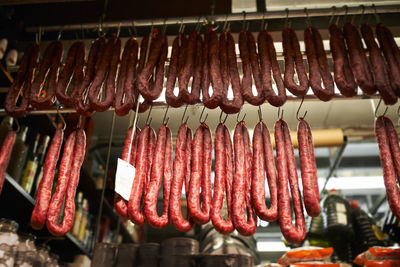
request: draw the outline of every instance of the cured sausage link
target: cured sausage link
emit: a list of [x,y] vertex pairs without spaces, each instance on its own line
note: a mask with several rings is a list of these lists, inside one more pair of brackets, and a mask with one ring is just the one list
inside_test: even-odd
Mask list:
[[151,166],[151,162],[149,160],[149,151],[151,154],[151,140],[154,136],[154,132],[150,125],[146,125],[141,131],[139,136],[136,157],[136,167],[135,178],[132,184],[132,188],[130,198],[128,204],[128,216],[134,223],[139,225],[143,225],[145,221],[144,215],[142,211],[140,211],[141,198],[145,195],[147,182]]
[[[13,83],[7,93],[4,106],[6,112],[10,115],[17,118],[25,116],[29,102],[31,86],[37,65],[39,59],[40,49],[38,44],[34,43],[34,44],[29,45],[25,51],[15,78]],[[19,106],[17,106],[18,98],[22,92],[23,95],[21,100]]]
[[[253,176],[251,194],[252,192],[252,199],[254,206],[254,210],[259,218],[271,222],[277,220],[278,216],[277,177],[276,168],[274,162],[273,148],[270,139],[270,134],[267,127],[264,122],[259,122],[254,129],[253,138],[253,148],[252,171]],[[270,208],[268,210],[265,200],[265,171],[266,169],[271,202]]]
[[[211,160],[212,146],[211,133],[208,127],[205,123],[202,123],[195,132],[192,143],[191,174],[188,201],[188,207],[191,217],[197,224],[206,224],[210,219],[210,215],[211,197],[212,197],[210,176],[211,172]],[[201,209],[200,206],[200,200],[199,198],[200,192],[201,187]]]
[[35,77],[32,83],[30,93],[30,104],[37,108],[47,108],[53,105],[55,101],[55,92],[57,84],[58,78],[58,74],[59,68],[63,54],[63,44],[59,41],[54,41],[47,47],[43,58],[42,62],[39,67],[39,73]]
[[[56,89],[56,96],[58,101],[62,104],[66,106],[72,106],[74,102],[73,96],[76,89],[78,89],[82,82],[83,78],[83,72],[85,57],[85,43],[79,41],[72,44],[68,51],[66,60],[65,65],[59,77]],[[66,92],[71,81],[73,76],[73,89],[68,96],[67,92]]]
[[[306,52],[309,68],[309,79],[310,85],[314,93],[320,100],[324,101],[328,101],[332,99],[334,95],[334,83],[330,71],[328,62],[325,51],[323,45],[322,38],[318,30],[312,27],[308,27],[304,32],[304,39],[306,48]],[[322,82],[325,88],[324,89],[321,85]]]
[[189,220],[183,218],[181,211],[181,200],[182,188],[185,181],[185,188],[186,198],[188,195],[188,188],[190,172],[190,158],[187,157],[191,154],[191,131],[185,123],[179,127],[176,143],[176,148],[174,161],[173,174],[170,193],[169,212],[169,218],[174,226],[178,231],[187,232],[192,228],[194,224],[193,220],[189,219]]
[[37,192],[35,206],[32,213],[31,218],[31,222],[32,228],[38,230],[42,229],[46,221],[47,215],[48,210],[51,198],[51,190],[54,177],[55,169],[59,156],[64,134],[62,129],[57,129],[54,135],[50,146],[46,155],[44,166],[44,171],[42,180],[40,182]]
[[170,62],[168,70],[166,88],[165,96],[167,104],[173,107],[180,107],[183,103],[182,97],[182,93],[179,91],[178,97],[174,95],[174,90],[177,79],[180,71],[179,66],[179,60],[183,53],[182,51],[186,41],[186,37],[180,32],[177,37],[173,40],[171,55]]
[[[278,178],[278,203],[279,223],[283,235],[288,242],[296,244],[300,244],[305,238],[305,224],[302,205],[298,183],[297,171],[294,159],[293,149],[290,137],[290,133],[286,123],[282,120],[280,120],[275,123],[275,136],[277,156]],[[290,190],[292,195],[294,212],[295,212],[296,225],[294,226],[292,222],[290,203],[290,197],[288,187],[288,181],[290,184]]]
[[[239,112],[243,104],[243,99],[241,91],[241,87],[239,73],[237,64],[235,48],[235,44],[232,36],[230,32],[225,32],[220,35],[220,51],[221,64],[220,68],[222,73],[226,73],[223,76],[224,95],[221,102],[220,108],[227,114],[231,114]],[[233,92],[233,100],[229,100],[227,96],[230,84]],[[222,49],[226,51],[221,51]]]
[[307,212],[309,216],[314,217],[318,216],[320,214],[319,195],[318,181],[317,170],[314,153],[314,149],[312,135],[310,127],[306,121],[301,118],[298,126],[297,137],[298,135],[299,150],[300,166],[303,186],[303,190],[304,204]]
[[8,133],[2,144],[0,152],[0,194],[1,194],[6,175],[6,171],[11,157],[11,152],[13,148],[16,139],[16,135],[15,131],[10,130]]
[[76,91],[73,92],[77,92],[74,94],[75,106],[76,111],[81,115],[86,116],[90,116],[94,111],[88,102],[88,90],[94,78],[96,71],[99,67],[102,57],[103,52],[105,47],[105,38],[101,37],[94,41],[89,51],[85,74],[82,83]]
[[[150,181],[147,187],[143,202],[144,208],[144,212],[146,219],[151,226],[157,228],[162,228],[168,225],[169,221],[168,216],[168,209],[170,193],[170,187],[172,176],[172,148],[171,133],[169,129],[166,125],[162,125],[159,130],[157,135],[156,152],[154,155],[151,171],[151,176]],[[157,203],[159,191],[161,187],[161,180],[163,183],[163,204],[164,208],[162,216],[157,216]]]
[[156,99],[160,96],[163,87],[164,75],[164,70],[165,62],[167,58],[167,53],[168,45],[166,37],[164,33],[159,32],[155,29],[152,35],[152,39],[149,52],[148,60],[144,67],[138,71],[138,81],[137,85],[140,93],[146,101],[152,101]]
[[397,96],[400,96],[400,51],[393,37],[393,35],[389,29],[381,23],[376,25],[376,33],[378,41],[379,41],[380,47],[385,57],[386,61],[388,65],[388,70],[392,89],[396,92]]
[[361,32],[369,52],[369,61],[371,64],[374,83],[383,100],[384,100],[385,105],[394,105],[397,101],[397,97],[394,91],[392,90],[385,62],[380,49],[375,41],[374,35],[371,27],[366,24],[361,24]]
[[[193,104],[197,103],[200,99],[200,95],[202,72],[202,58],[203,40],[199,32],[195,31],[191,33],[188,42],[187,55],[185,59],[183,68],[179,75],[179,86],[180,88],[179,93],[186,104]],[[192,77],[191,92],[189,92],[188,87],[190,79]]]
[[[60,167],[58,183],[50,204],[46,224],[49,232],[55,235],[64,235],[71,229],[74,220],[75,206],[75,202],[74,202],[77,186],[79,182],[80,169],[84,159],[86,142],[86,136],[83,129],[78,129],[70,134],[66,142]],[[63,218],[61,224],[58,223],[59,215],[64,199],[65,197],[65,204]]]
[[349,97],[355,96],[357,93],[357,85],[355,81],[353,73],[349,63],[348,54],[342,30],[335,24],[331,24],[329,27],[330,39],[330,46],[334,63],[334,77],[336,84],[342,95]]
[[[128,161],[131,165],[135,167],[136,165],[136,158],[138,142],[138,137],[140,134],[140,129],[136,128],[136,130],[132,141],[132,145],[131,142],[132,134],[132,127],[130,127],[126,133],[121,159],[125,161]],[[120,216],[124,218],[128,218],[127,207],[127,206],[123,198],[117,193],[115,193],[114,198],[114,206],[116,210],[116,211]],[[129,148],[130,144],[131,144],[131,152],[130,159],[128,159],[129,152]]]
[[[206,107],[210,109],[214,109],[219,106],[222,100],[223,92],[223,85],[220,71],[219,66],[219,49],[218,36],[216,32],[211,28],[204,33],[203,60],[203,67],[202,90],[202,99],[203,103]],[[213,92],[210,96],[209,92],[210,83],[211,83]]]
[[133,98],[134,84],[136,77],[136,68],[138,53],[138,44],[135,38],[131,37],[126,43],[124,49],[123,55],[122,55],[118,78],[117,88],[115,96],[115,111],[118,116],[124,116],[128,114],[130,110],[134,107]]
[[[265,102],[264,89],[261,82],[261,77],[260,70],[259,61],[256,49],[256,45],[255,40],[251,32],[246,31],[242,30],[239,35],[239,45],[240,55],[242,62],[242,71],[243,75],[242,80],[242,94],[244,99],[248,102],[253,105],[260,105]],[[252,91],[253,79],[257,90],[257,96],[253,95]]]
[[[271,35],[265,30],[259,33],[258,38],[258,48],[260,61],[261,77],[265,96],[268,102],[272,105],[278,107],[283,105],[286,101],[286,92],[284,84],[281,75],[280,67],[276,57],[276,53]],[[271,70],[273,75],[274,80],[277,87],[278,95],[274,91],[272,83],[271,74]]]
[[[239,122],[236,126],[234,134],[235,171],[233,183],[232,204],[232,218],[234,226],[239,233],[246,236],[253,235],[257,228],[256,222],[257,218],[251,202],[251,159],[250,142],[247,130],[245,126],[244,122]],[[247,221],[245,214],[245,206],[247,211]]]
[[371,95],[376,92],[376,88],[374,84],[373,78],[363,46],[361,38],[358,30],[356,26],[349,22],[346,22],[343,27],[343,31],[347,46],[349,51],[349,55],[350,61],[354,75],[358,85],[366,94]]
[[[88,96],[91,107],[96,111],[101,112],[107,110],[114,103],[115,91],[115,83],[118,66],[120,58],[121,42],[119,38],[113,36],[108,39],[103,56],[102,57],[99,65],[95,74],[94,79],[89,88]],[[102,99],[102,89],[104,86],[104,99]]]
[[[375,125],[375,133],[377,140],[379,148],[381,163],[383,170],[383,175],[386,191],[389,206],[392,212],[396,217],[400,217],[400,195],[398,187],[397,178],[399,174],[398,171],[398,165],[396,164],[398,160],[398,154],[393,155],[393,145],[398,152],[398,138],[393,126],[390,120],[383,116],[377,118]],[[394,136],[397,140],[392,140]]]
[[[215,135],[215,172],[214,191],[211,210],[211,219],[214,226],[217,231],[223,234],[231,233],[234,229],[232,221],[230,216],[231,214],[230,210],[232,189],[231,185],[233,173],[232,165],[232,144],[230,139],[229,132],[224,124],[220,123],[217,128]],[[225,191],[226,191],[227,201],[227,220],[222,219],[221,211],[223,204]]]
[[[300,48],[299,42],[295,31],[290,28],[285,28],[282,32],[282,37],[284,57],[285,64],[284,79],[284,84],[287,89],[293,94],[299,97],[305,96],[309,88],[309,84],[306,70],[303,62],[303,58],[301,53]],[[299,83],[298,85],[294,79],[295,69],[298,77]]]

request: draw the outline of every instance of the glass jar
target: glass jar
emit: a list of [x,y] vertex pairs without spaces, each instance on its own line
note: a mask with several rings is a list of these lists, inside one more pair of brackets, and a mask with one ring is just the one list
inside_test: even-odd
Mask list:
[[0,244],[0,266],[3,267],[14,267],[15,257],[16,246],[14,245],[8,245],[4,243]]
[[0,221],[0,244],[6,244],[10,246],[17,245],[18,243],[18,237],[17,233],[18,227],[18,223],[12,220],[1,218]]

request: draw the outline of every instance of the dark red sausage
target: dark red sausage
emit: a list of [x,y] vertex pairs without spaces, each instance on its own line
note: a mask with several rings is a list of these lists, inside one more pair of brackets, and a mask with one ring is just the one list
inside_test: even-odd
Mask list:
[[[70,134],[71,138],[69,137],[65,145],[68,149],[72,148],[72,151],[66,150],[64,148],[63,159],[65,154],[68,159],[61,162],[59,175],[60,174],[57,187],[50,204],[46,225],[50,233],[54,235],[64,235],[71,229],[74,220],[75,206],[75,202],[74,202],[77,186],[79,182],[80,173],[80,169],[84,159],[86,148],[86,136],[83,129],[79,129]],[[58,223],[59,215],[64,198],[65,195],[65,202],[63,218],[61,224]],[[73,140],[73,144],[67,144],[70,141]],[[66,167],[67,170],[61,170],[62,167]],[[67,163],[71,163],[67,166],[65,164]]]
[[42,229],[46,221],[47,215],[48,210],[51,198],[51,190],[55,172],[55,169],[59,156],[64,134],[62,129],[57,129],[54,135],[50,146],[46,155],[44,166],[44,174],[37,191],[35,206],[32,213],[31,218],[31,222],[32,228],[38,230]]
[[[151,171],[151,176],[150,181],[147,187],[143,202],[144,207],[143,209],[147,222],[153,227],[158,228],[162,228],[168,225],[169,221],[168,214],[168,209],[170,193],[170,188],[172,177],[172,148],[171,133],[169,129],[166,125],[162,125],[159,130],[157,136],[157,141]],[[164,208],[162,216],[158,216],[157,211],[157,203],[160,187],[161,189],[161,181],[163,184],[163,204]]]
[[138,53],[138,44],[135,38],[131,37],[125,44],[124,51],[121,59],[121,63],[119,71],[118,78],[117,87],[115,97],[115,110],[116,114],[120,116],[124,116],[128,114],[130,110],[134,107],[134,84],[136,77],[136,68]]
[[185,190],[186,198],[188,195],[188,190],[189,178],[191,170],[190,166],[190,158],[187,156],[191,154],[191,138],[192,134],[190,129],[186,124],[182,124],[179,128],[176,141],[176,147],[174,164],[173,171],[173,176],[172,180],[170,193],[169,212],[169,219],[177,230],[185,232],[189,231],[193,226],[194,222],[190,219],[188,220],[183,218],[181,211],[181,199],[182,189],[185,181]]
[[168,72],[165,95],[167,104],[173,107],[180,107],[183,103],[181,92],[179,92],[177,96],[174,95],[174,91],[180,71],[179,67],[179,59],[183,56],[184,52],[183,51],[185,46],[187,42],[185,34],[179,33],[177,37],[173,40],[170,62]]
[[146,125],[142,130],[139,137],[138,142],[138,146],[136,156],[136,169],[135,178],[133,182],[132,187],[130,198],[128,204],[128,215],[131,220],[136,224],[143,225],[145,220],[144,216],[143,211],[140,211],[140,207],[141,199],[146,193],[146,187],[148,184],[148,180],[150,176],[151,164],[154,147],[154,131],[150,125]]
[[[220,35],[220,67],[223,85],[223,90],[224,94],[221,102],[220,107],[225,113],[230,114],[239,112],[243,104],[243,100],[239,74],[236,57],[235,44],[232,36],[230,32],[225,32]],[[230,85],[233,92],[233,99],[229,100],[227,96],[229,88]]]
[[62,59],[63,53],[63,44],[59,41],[54,41],[47,47],[43,58],[42,62],[39,67],[39,73],[35,77],[32,83],[30,93],[30,103],[33,107],[40,108],[47,108],[53,105],[55,101],[55,93],[57,84],[59,68]]
[[84,77],[82,82],[78,89],[74,92],[73,97],[75,101],[75,108],[78,113],[83,116],[89,116],[95,111],[91,107],[89,103],[88,96],[88,91],[89,87],[93,81],[96,72],[99,67],[101,61],[105,46],[105,38],[101,37],[94,41],[90,49],[88,56]]
[[6,171],[10,160],[11,154],[15,141],[16,137],[16,133],[13,130],[9,131],[6,137],[3,142],[0,153],[0,194],[1,194],[6,175]]
[[[288,242],[295,244],[299,244],[305,239],[305,223],[300,193],[298,185],[298,180],[296,167],[294,159],[294,155],[293,148],[290,137],[290,133],[286,123],[282,120],[280,120],[275,123],[275,137],[277,156],[278,178],[278,203],[279,223],[283,235]],[[296,225],[294,226],[292,222],[290,203],[290,197],[288,187],[288,183],[290,183],[290,190],[292,195],[294,214],[295,212]]]
[[343,27],[343,31],[347,46],[349,51],[349,55],[350,61],[354,75],[358,85],[366,94],[371,95],[376,92],[376,88],[374,84],[372,73],[365,53],[360,35],[356,26],[349,22],[346,22]]
[[[220,123],[216,129],[214,147],[215,145],[215,171],[214,190],[211,209],[210,213],[212,222],[217,231],[223,234],[230,234],[234,229],[231,217],[231,202],[232,194],[233,168],[233,164],[232,145],[229,133],[229,131],[224,124]],[[226,192],[227,204],[227,216],[225,221],[222,217],[221,212],[224,200],[224,192]]]
[[[21,117],[25,115],[28,107],[29,102],[30,92],[32,81],[34,76],[38,61],[39,57],[40,49],[38,44],[35,43],[28,46],[24,54],[22,59],[16,76],[13,83],[7,93],[4,106],[6,112],[10,115],[14,117]],[[19,105],[17,106],[18,99],[22,91],[23,95]]]
[[348,52],[346,47],[342,30],[335,24],[331,24],[329,27],[330,39],[330,46],[332,54],[334,71],[334,77],[336,84],[342,95],[349,97],[355,96],[357,93],[357,86],[349,61],[348,56]]
[[[305,96],[309,88],[309,84],[306,70],[303,62],[303,58],[301,53],[300,48],[299,42],[295,31],[290,28],[285,28],[282,32],[282,41],[284,57],[285,64],[284,79],[284,85],[290,92],[296,96],[301,97]],[[296,72],[299,82],[300,83],[296,83],[294,77]]]
[[400,96],[400,51],[396,43],[390,30],[385,26],[381,23],[376,25],[376,33],[378,41],[379,41],[380,47],[385,57],[388,67],[389,76],[392,89],[396,92],[397,96]]
[[[219,67],[219,51],[218,36],[216,32],[211,28],[204,33],[203,59],[203,65],[202,88],[202,99],[203,103],[207,108],[214,109],[219,106],[222,100],[223,92],[223,87],[221,75]],[[210,84],[212,85],[212,89],[213,91],[211,95],[209,94]]]
[[[334,95],[334,83],[330,71],[328,62],[324,48],[321,36],[318,30],[312,27],[308,27],[304,32],[304,38],[309,69],[309,79],[310,85],[314,93],[319,99],[323,101],[327,101],[331,100]],[[325,88],[322,87],[322,83],[323,84]]]
[[397,101],[397,97],[391,86],[385,62],[380,49],[375,41],[374,35],[371,27],[366,24],[361,24],[361,32],[367,47],[369,54],[369,61],[371,64],[374,83],[379,93],[384,101],[385,105],[394,105]]
[[[58,101],[62,104],[66,106],[72,106],[74,102],[73,96],[75,91],[80,87],[83,80],[84,73],[85,53],[85,44],[80,41],[73,43],[69,49],[66,60],[65,65],[59,77],[56,89],[56,96]],[[72,79],[73,77],[73,88],[68,95],[67,90]]]
[[[239,122],[236,126],[234,136],[235,170],[232,193],[232,218],[234,226],[239,233],[246,236],[253,235],[257,229],[257,219],[251,200],[251,157],[250,142],[247,129],[245,126],[244,122]],[[245,206],[247,211],[247,220],[245,214]]]
[[[278,107],[283,105],[286,101],[286,92],[281,73],[279,64],[277,60],[276,53],[271,35],[266,30],[259,32],[258,41],[258,49],[261,74],[261,78],[264,90],[264,94],[268,102],[272,105]],[[276,85],[278,94],[276,94],[273,88],[271,76],[271,70]]]
[[[252,192],[252,199],[254,206],[254,210],[259,218],[271,222],[277,220],[278,216],[277,179],[277,174],[274,161],[273,148],[270,139],[270,134],[267,127],[264,122],[259,122],[254,129],[253,138],[253,151],[252,170],[253,176],[251,194]],[[268,210],[265,200],[265,173],[267,174],[268,184],[270,195],[271,204]]]
[[[393,154],[393,150],[392,145],[395,145],[397,147],[394,149],[398,149],[398,138],[396,133],[390,125],[391,121],[383,116],[377,118],[375,125],[375,133],[379,147],[381,163],[383,170],[383,175],[389,207],[394,215],[399,218],[400,216],[400,195],[398,187],[397,178],[399,174],[396,170],[396,162],[398,161],[399,155]],[[396,136],[396,140],[392,140],[392,136]]]
[[[114,103],[116,75],[118,68],[119,61],[120,57],[121,43],[120,39],[113,36],[108,39],[108,40],[103,54],[99,65],[96,71],[93,81],[90,85],[88,91],[88,97],[90,104],[91,108],[96,111],[101,112],[107,110]],[[104,93],[102,88],[104,87]],[[101,96],[104,95],[104,98]]]
[[[192,219],[199,224],[206,224],[210,219],[210,210],[212,193],[211,190],[211,162],[212,146],[211,133],[208,127],[205,123],[202,123],[195,132],[192,143],[191,174],[188,201],[188,208]],[[200,188],[201,190],[201,208],[200,205]]]
[[137,83],[138,89],[143,98],[149,101],[152,101],[158,98],[162,92],[164,79],[164,70],[165,62],[167,58],[167,53],[168,45],[166,37],[164,33],[153,30],[152,38],[148,55],[148,61],[140,71],[138,71]]
[[[140,129],[136,128],[136,130],[133,139],[132,138],[132,127],[130,127],[127,132],[125,138],[121,159],[125,161],[128,161],[128,157],[130,157],[129,162],[132,166],[136,166],[136,155],[138,143],[138,137],[140,134]],[[117,213],[124,218],[128,218],[127,210],[127,206],[123,198],[117,193],[115,193],[114,198],[114,206],[116,210]],[[131,145],[131,151],[129,156],[129,148]]]
[[304,204],[307,212],[309,216],[314,217],[318,216],[320,214],[319,195],[318,181],[317,170],[314,153],[314,149],[312,135],[310,127],[304,119],[300,119],[298,126],[297,134],[299,147],[299,153],[301,174],[302,178],[303,190]]
[[[193,104],[197,103],[200,99],[200,93],[202,73],[202,58],[203,40],[199,32],[195,31],[191,33],[188,42],[187,55],[186,55],[183,67],[179,74],[179,93],[186,104]],[[192,80],[190,93],[188,88],[190,79]]]
[[[243,75],[242,80],[242,95],[244,99],[248,102],[253,105],[260,105],[265,102],[264,88],[262,86],[260,69],[259,60],[257,53],[255,40],[251,32],[249,32],[242,30],[239,35],[239,45],[240,55],[242,62],[242,71]],[[257,95],[253,95],[252,91],[253,79],[257,91]]]

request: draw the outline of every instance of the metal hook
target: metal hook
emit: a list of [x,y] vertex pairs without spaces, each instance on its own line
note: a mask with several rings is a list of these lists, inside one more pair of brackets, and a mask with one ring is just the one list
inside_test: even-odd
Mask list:
[[179,31],[179,33],[183,33],[185,25],[183,23],[183,16],[181,19],[181,23],[179,29],[178,33]]
[[[185,115],[188,107],[188,104],[186,104],[183,115],[181,120],[181,124],[183,124]],[[189,116],[187,116],[185,123],[188,121]]]
[[[374,114],[376,118],[378,118],[377,113],[379,108],[382,101],[382,99],[381,97],[375,109],[375,113]],[[380,116],[382,116],[386,115],[387,111],[388,111],[388,107],[386,106],[384,113]]]
[[201,120],[206,107],[204,106],[200,116],[199,118],[199,122],[202,124],[203,123],[207,120],[208,116],[208,112],[206,115],[203,121]]
[[243,14],[242,29],[245,29],[246,17],[246,12],[244,11],[242,12]]
[[240,123],[238,122],[243,122],[244,121],[247,114],[246,112],[241,120],[239,120],[239,116],[241,112],[242,109],[238,112],[237,117],[237,122]]
[[308,9],[306,8],[304,8],[304,11],[306,15],[306,21],[307,27],[310,27],[311,25],[311,21],[309,16]]
[[59,105],[57,108],[57,114],[61,120],[63,124],[63,125],[62,129],[65,130],[66,128],[66,123],[63,117],[59,111],[60,107]]
[[372,4],[372,8],[374,9],[374,13],[377,25],[378,24],[380,23],[380,18],[378,13],[377,15],[377,10],[375,4]]
[[278,119],[283,119],[284,110],[282,108],[282,113],[281,111],[281,107],[278,107]]
[[118,36],[119,38],[121,28],[121,24],[120,22],[117,28],[117,35],[116,33],[118,39]]
[[195,31],[200,32],[201,26],[201,18],[203,17],[199,16],[196,27],[195,26]]
[[43,35],[43,31],[42,26],[39,26],[39,29],[37,34],[36,35],[36,43],[39,44],[40,44],[41,40],[41,36]]
[[17,129],[14,131],[17,133],[19,133],[21,129],[19,122],[17,118],[14,119],[17,126]]
[[300,121],[300,120],[305,118],[307,114],[307,112],[306,110],[303,116],[299,116],[299,113],[304,101],[304,97],[303,96],[300,104],[297,110],[296,115],[297,120]]
[[361,25],[364,15],[365,11],[365,7],[362,3],[360,6],[362,8],[362,12],[360,18],[359,25]]
[[289,24],[289,9],[287,8],[285,9],[286,13],[285,24],[285,28],[288,28]]
[[63,30],[60,30],[57,37],[57,40],[60,40],[61,39],[62,31]]
[[333,21],[334,17],[336,13],[336,6],[332,6],[332,15],[329,21],[329,25],[331,25]]
[[167,22],[167,18],[165,18],[163,24],[163,32],[165,35],[167,27],[167,23],[165,22]]
[[344,17],[344,21],[346,21],[348,12],[348,6],[346,5],[344,5],[345,11]]
[[169,109],[169,105],[168,104],[165,112],[164,115],[162,122],[162,124],[167,124],[169,120],[169,116],[165,122],[166,116],[167,114]]
[[137,34],[137,30],[135,25],[135,21],[133,19],[132,21],[133,35],[131,29],[132,28],[128,28],[128,31],[131,36],[135,36],[136,38]]
[[259,121],[263,121],[262,114],[261,106],[258,106],[258,111]]
[[[151,123],[152,119],[153,118],[150,118],[150,114],[151,114],[153,106],[154,105],[151,105],[146,119],[145,125],[149,125]],[[149,117],[150,119],[149,121]]]
[[225,124],[226,121],[229,114],[226,114],[225,118],[222,122],[222,117],[223,111],[221,110],[219,118],[219,122],[223,124]]

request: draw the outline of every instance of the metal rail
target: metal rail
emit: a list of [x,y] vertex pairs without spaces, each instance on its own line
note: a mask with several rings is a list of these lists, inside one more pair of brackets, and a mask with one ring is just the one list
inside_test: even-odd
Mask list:
[[[262,20],[289,18],[298,18],[315,17],[330,16],[334,13],[332,8],[323,8],[321,9],[311,9],[307,10],[307,14],[304,10],[289,10],[289,13],[285,10],[277,11],[268,11],[264,13],[260,12],[225,14],[220,14],[212,16],[200,16],[178,17],[165,18],[147,19],[104,22],[101,23],[97,22],[78,24],[63,25],[37,26],[27,27],[27,32],[38,32],[39,30],[47,32],[89,29],[103,28],[134,27],[171,25],[184,24],[195,24],[200,22],[204,23],[227,22],[241,21]],[[387,13],[400,13],[400,5],[383,5],[381,6],[376,6],[375,8],[358,6],[356,7],[339,7],[335,9],[334,14],[337,15],[373,14]]]
[[[364,95],[357,95],[353,97],[349,98],[343,96],[338,94],[336,94],[331,101],[338,100],[351,100],[374,99],[378,99],[381,97],[378,94],[370,96]],[[35,109],[28,109],[26,114],[29,115],[57,114],[57,107],[56,104],[53,108],[37,110]],[[60,107],[58,110],[59,113],[67,114],[68,113],[76,113],[75,108],[71,107]],[[165,108],[168,106],[166,102],[159,101],[155,101],[152,105],[153,105],[153,109],[156,108]],[[304,97],[304,101],[310,102],[315,101],[321,101],[316,96],[312,95],[308,95]],[[288,96],[286,102],[297,102],[302,101],[302,98],[293,96]],[[7,115],[7,114],[4,108],[0,110],[0,117]],[[190,106],[203,106],[202,102]],[[114,111],[113,106],[107,110],[110,111]],[[247,102],[244,103],[247,104]],[[269,102],[264,102],[267,103]]]

